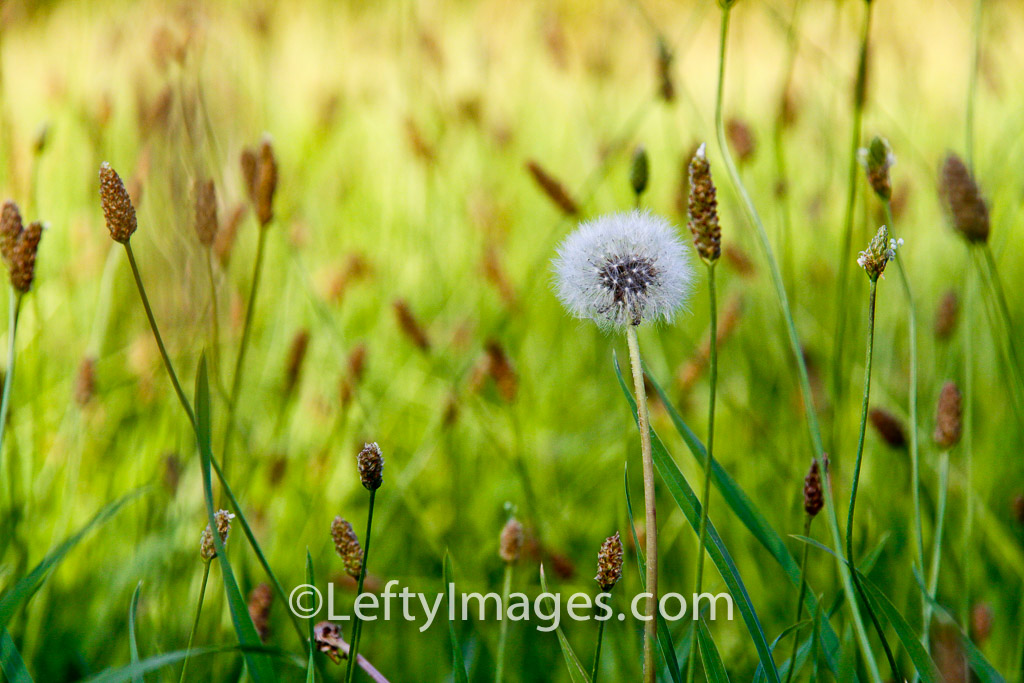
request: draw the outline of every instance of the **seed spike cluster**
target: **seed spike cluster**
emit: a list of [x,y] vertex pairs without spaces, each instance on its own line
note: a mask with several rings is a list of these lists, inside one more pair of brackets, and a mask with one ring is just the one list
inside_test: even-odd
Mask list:
[[7,199],[0,210],[0,252],[5,263],[9,265],[12,261],[14,245],[18,237],[24,231],[22,219],[19,208],[15,202]]
[[644,193],[647,187],[649,178],[649,160],[644,146],[638,146],[633,154],[630,170],[630,184],[637,198]]
[[353,528],[349,522],[338,516],[334,520],[331,526],[331,534],[337,554],[343,561],[346,573],[354,579],[358,579],[362,568],[363,552]]
[[880,408],[873,408],[869,414],[869,418],[872,425],[880,437],[890,446],[894,448],[901,449],[907,445],[907,438],[905,429],[899,418],[890,411]]
[[696,249],[701,258],[708,263],[715,263],[721,255],[721,232],[717,210],[716,188],[711,175],[710,165],[706,157],[706,145],[701,143],[690,162],[689,167],[689,177],[688,226],[693,236]]
[[381,449],[377,443],[366,443],[357,456],[357,462],[360,479],[362,484],[367,490],[374,491],[380,488],[383,479],[382,475],[384,460]]
[[249,593],[248,612],[261,642],[266,643],[270,634],[270,611],[273,600],[273,591],[267,583],[260,583]]
[[[235,517],[235,515],[225,510],[218,510],[214,515],[217,531],[220,537],[222,544],[226,546],[231,526],[231,522]],[[200,555],[203,560],[208,562],[216,557],[216,548],[211,529],[209,523],[204,530],[201,539]]]
[[203,181],[197,180],[194,187],[195,201],[195,228],[199,242],[206,247],[212,246],[216,238],[218,229],[217,202],[215,185],[212,179]]
[[963,161],[956,154],[949,154],[944,161],[940,178],[940,192],[955,230],[971,243],[984,243],[989,239],[990,225],[988,208],[979,188]]
[[557,296],[568,311],[577,318],[592,320],[605,329],[621,329],[647,321],[671,321],[690,293],[693,274],[684,246],[668,221],[645,211],[636,210],[626,213],[609,214],[583,223],[560,245],[554,264]]
[[820,512],[824,505],[822,478],[818,462],[814,460],[811,465],[808,474],[805,476],[803,494],[804,498],[804,510],[809,517],[813,518]]
[[884,273],[887,263],[895,257],[896,251],[903,243],[902,237],[898,240],[889,238],[888,228],[883,225],[872,239],[867,249],[861,252],[857,260],[858,265],[862,267],[872,281],[876,281]]
[[610,592],[622,577],[623,549],[619,533],[616,532],[602,543],[598,556],[597,574],[594,578],[603,592]]
[[868,182],[878,197],[884,201],[890,200],[892,195],[890,172],[891,167],[896,163],[896,159],[887,140],[877,136],[872,139],[867,147],[858,149],[858,159],[865,170]]
[[937,410],[936,425],[933,437],[936,444],[940,449],[947,450],[952,448],[959,442],[962,432],[962,395],[955,383],[948,381],[941,388]]
[[345,650],[343,646],[342,631],[340,626],[329,621],[324,621],[317,623],[314,627],[314,640],[319,651],[324,654],[336,664],[340,664],[341,660],[346,658]]
[[121,178],[108,162],[102,162],[99,172],[101,203],[106,223],[112,239],[120,243],[127,243],[137,228],[137,221],[134,206]]
[[523,543],[524,534],[522,525],[515,517],[511,517],[506,523],[501,532],[499,544],[499,555],[504,562],[508,564],[514,564],[518,559],[520,555]]
[[255,203],[259,224],[264,227],[269,224],[273,217],[273,202],[278,180],[278,173],[277,164],[270,138],[266,135],[259,146],[257,173],[255,177]]

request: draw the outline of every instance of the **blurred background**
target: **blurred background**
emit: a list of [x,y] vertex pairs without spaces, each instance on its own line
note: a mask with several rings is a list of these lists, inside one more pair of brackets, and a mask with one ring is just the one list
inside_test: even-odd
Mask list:
[[[801,489],[811,457],[795,370],[762,253],[721,162],[713,128],[720,11],[715,2],[601,0],[597,2],[4,2],[0,6],[0,195],[18,201],[27,220],[46,220],[34,288],[23,304],[3,477],[23,493],[16,506],[4,500],[0,566],[1,593],[104,505],[142,486],[141,496],[79,544],[7,626],[37,681],[72,680],[129,662],[128,610],[139,580],[138,641],[143,658],[185,648],[203,573],[197,547],[207,517],[194,439],[165,374],[122,249],[108,237],[99,203],[97,169],[105,159],[122,175],[139,214],[133,247],[172,359],[190,388],[201,353],[212,348],[210,261],[225,381],[238,348],[258,234],[238,158],[267,134],[277,157],[279,180],[247,357],[229,478],[268,560],[286,588],[304,582],[307,547],[319,578],[338,582],[347,609],[354,589],[330,543],[330,520],[341,514],[362,534],[368,504],[354,462],[364,441],[378,441],[387,461],[376,505],[368,585],[395,578],[415,591],[438,591],[446,548],[461,591],[500,591],[498,537],[511,503],[528,532],[512,588],[536,595],[541,561],[554,590],[595,592],[595,558],[603,538],[619,530],[628,548],[619,606],[640,589],[622,486],[627,462],[634,507],[642,500],[637,432],[615,377],[612,356],[626,353],[620,339],[568,318],[550,291],[553,248],[582,218],[633,206],[629,162],[637,145],[650,155],[650,183],[642,204],[685,229],[686,163],[704,140],[718,184],[725,253],[719,276],[721,343],[717,456],[796,554],[803,525]],[[1024,464],[1001,353],[964,243],[947,226],[936,191],[939,165],[947,151],[964,152],[973,2],[876,2],[871,30],[863,142],[882,134],[894,148],[894,226],[918,305],[922,452],[926,520],[935,505],[934,405],[941,383],[973,371],[973,448],[955,452],[939,600],[955,615],[988,614],[987,632],[971,632],[987,657],[1009,675],[1017,652],[1024,573]],[[780,260],[832,453],[837,491],[847,492],[859,414],[868,280],[851,273],[842,396],[830,391],[839,263],[863,247],[883,220],[881,208],[859,173],[852,253],[841,255],[854,85],[864,1],[741,0],[733,11],[725,101],[730,144]],[[976,176],[991,207],[993,250],[1016,317],[1021,316],[1024,117],[1024,11],[1016,0],[986,0],[981,31],[974,145]],[[858,519],[859,552],[881,548],[872,575],[899,608],[918,616],[921,598],[912,570],[909,457],[873,431],[868,436]],[[688,311],[673,324],[641,331],[647,363],[687,423],[704,438],[708,312],[702,276]],[[378,621],[367,626],[360,650],[392,681],[443,680],[451,675],[448,627]],[[791,624],[797,591],[715,493],[710,516],[733,554],[770,641]],[[880,282],[873,402],[907,425],[907,312],[896,279]],[[660,490],[662,589],[687,593],[692,584],[697,538],[669,496]],[[507,680],[568,680],[555,634],[513,624]],[[640,622],[609,623],[603,660],[610,681],[639,677]],[[491,680],[499,626],[475,620],[457,625],[472,680]],[[215,565],[196,644],[231,644],[236,640]],[[731,674],[750,678],[758,659],[740,620],[711,627]],[[196,239],[194,184],[207,178],[216,184],[220,232],[210,254]],[[228,552],[244,594],[267,579],[237,528]],[[693,487],[700,471],[659,404],[652,420]],[[193,680],[238,680],[242,658],[231,653],[193,660]],[[812,551],[810,585],[831,604],[839,587],[832,557]],[[303,656],[283,603],[271,606],[269,644]],[[586,662],[591,657],[596,624],[565,623],[566,635]],[[214,401],[215,445],[225,426],[225,402]],[[705,589],[726,590],[712,568]],[[302,680],[300,669],[281,667],[284,680]],[[173,666],[152,679],[177,679]]]

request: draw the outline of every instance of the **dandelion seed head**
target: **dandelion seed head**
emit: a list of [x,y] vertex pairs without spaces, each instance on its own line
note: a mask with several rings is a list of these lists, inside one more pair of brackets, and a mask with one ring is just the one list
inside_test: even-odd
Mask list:
[[565,308],[576,318],[592,320],[604,329],[621,328],[647,321],[670,321],[685,302],[692,288],[693,270],[684,245],[668,221],[647,211],[634,210],[630,212],[610,214],[583,223],[559,246],[554,263],[556,293]]

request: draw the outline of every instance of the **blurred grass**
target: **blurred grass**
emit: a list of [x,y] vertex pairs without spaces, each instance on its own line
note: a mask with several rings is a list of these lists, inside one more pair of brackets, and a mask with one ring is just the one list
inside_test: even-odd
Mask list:
[[[464,591],[500,590],[503,566],[495,553],[506,500],[514,501],[543,551],[523,562],[530,567],[553,552],[575,571],[557,579],[561,591],[593,590],[591,573],[601,539],[628,524],[620,485],[623,459],[639,464],[633,425],[615,386],[610,353],[620,342],[566,318],[550,292],[547,262],[556,243],[573,225],[538,191],[524,167],[533,158],[566,184],[588,215],[630,206],[629,154],[641,142],[651,157],[651,185],[644,204],[683,223],[675,205],[685,156],[696,142],[711,139],[718,9],[711,3],[521,4],[507,1],[346,4],[309,1],[298,3],[4,3],[0,10],[0,191],[46,222],[35,288],[23,307],[7,449],[26,503],[4,511],[0,592],[105,504],[143,484],[158,486],[74,551],[8,627],[36,680],[70,679],[130,662],[127,616],[134,586],[145,581],[135,618],[141,658],[182,649],[202,575],[197,543],[205,522],[198,457],[152,342],[124,259],[106,235],[97,195],[96,168],[105,159],[141,189],[136,254],[179,374],[190,378],[209,339],[209,297],[204,262],[192,229],[192,179],[209,175],[217,183],[222,218],[245,197],[236,158],[266,130],[273,136],[281,177],[241,406],[231,483],[284,585],[302,583],[307,545],[319,578],[341,574],[327,531],[335,514],[362,520],[367,502],[353,463],[363,440],[379,440],[387,460],[370,575],[433,592],[449,547]],[[734,10],[726,113],[751,125],[758,149],[742,171],[782,259],[793,264],[789,289],[810,364],[824,374],[831,351],[850,103],[860,2],[803,3],[793,81],[797,119],[784,133],[794,234],[782,242],[771,137],[784,61],[789,3],[748,1]],[[943,291],[965,292],[966,251],[944,224],[935,191],[938,164],[946,150],[962,151],[971,3],[915,1],[881,6],[873,30],[865,136],[886,135],[900,160],[893,171],[902,254],[921,311],[920,390],[926,544],[932,535],[937,455],[929,443],[941,381],[964,378],[961,341],[934,341],[928,325]],[[721,302],[744,302],[735,332],[722,347],[717,457],[783,536],[801,531],[800,485],[809,461],[795,376],[774,297],[750,231],[713,150],[726,241],[753,259],[753,274],[720,268]],[[979,507],[973,547],[962,546],[965,482],[962,457],[952,457],[949,532],[937,600],[958,614],[965,553],[974,557],[970,598],[993,607],[992,636],[981,650],[1005,673],[1018,638],[1024,535],[1009,506],[1024,489],[1021,434],[1008,401],[1007,374],[980,304],[975,312],[975,435],[971,487]],[[1023,90],[1016,86],[1024,19],[1014,1],[986,2],[976,129],[976,173],[993,209],[993,247],[1019,319],[1021,174]],[[921,595],[913,577],[908,458],[869,433],[857,536],[863,552],[893,533],[871,576],[915,626]],[[379,621],[367,626],[360,650],[393,680],[435,680],[450,674],[448,629]],[[711,517],[740,569],[770,641],[790,625],[795,590],[714,494]],[[695,432],[704,434],[704,381],[683,392],[673,379],[707,332],[706,296],[699,292],[677,325],[642,331],[648,363]],[[880,284],[874,404],[906,416],[907,356],[903,301],[893,278]],[[218,271],[225,359],[235,354],[256,239],[254,218],[246,215],[227,268]],[[556,638],[527,627],[510,629],[508,680],[567,679]],[[696,540],[662,486],[661,553],[665,591],[689,587]],[[822,407],[838,438],[832,446],[838,491],[847,491],[857,407],[822,394]],[[497,643],[497,624],[456,624],[472,680],[487,679]],[[606,628],[603,667],[636,676],[640,624],[611,622]],[[740,623],[709,625],[732,678],[749,676],[758,660]],[[299,394],[275,431],[290,340],[303,327],[312,334]],[[501,344],[517,375],[515,400],[472,378],[491,338]],[[196,644],[231,644],[232,630],[222,592],[210,590]],[[654,25],[674,48],[675,102],[658,101]],[[346,410],[338,397],[347,355],[359,343],[367,347],[366,375]],[[663,410],[653,407],[652,422],[691,483],[700,475]],[[390,306],[406,299],[433,343],[426,355],[403,337]],[[228,550],[244,593],[264,579],[237,528]],[[189,669],[211,681],[237,677],[241,656],[197,658]],[[883,218],[861,186],[853,242],[858,250]],[[96,355],[96,394],[84,408],[72,400],[79,366],[86,355]],[[812,556],[811,587],[830,601],[837,588],[833,561]],[[586,662],[596,624],[564,623],[566,635]],[[274,605],[271,645],[294,648],[284,605]],[[369,274],[333,291],[352,253],[369,263]],[[484,276],[489,249],[506,275],[513,302]],[[178,487],[166,486],[168,453],[181,459]],[[539,592],[535,571],[516,571],[516,587]],[[851,348],[859,348],[864,322],[855,311],[849,330]],[[44,122],[50,131],[42,155],[33,156],[33,139]],[[631,563],[617,600],[640,589]],[[180,65],[160,45],[188,42]],[[846,369],[848,387],[864,372],[856,357]],[[724,590],[720,576],[710,572],[708,590]],[[859,300],[867,283],[858,277],[851,298]],[[459,417],[445,420],[454,395]]]

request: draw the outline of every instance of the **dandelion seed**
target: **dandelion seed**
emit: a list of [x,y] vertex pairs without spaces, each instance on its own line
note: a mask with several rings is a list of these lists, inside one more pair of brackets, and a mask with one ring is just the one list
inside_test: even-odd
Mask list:
[[623,549],[619,533],[617,532],[605,540],[600,549],[598,557],[598,569],[595,579],[603,592],[610,592],[622,577]]
[[648,212],[636,211],[611,214],[584,223],[561,244],[554,262],[557,296],[572,316],[582,319],[590,319],[605,329],[639,325],[644,321],[662,320],[669,322],[684,303],[692,288],[693,270],[681,240],[667,221]]
[[[231,522],[235,517],[235,515],[225,510],[219,510],[214,514],[214,518],[219,536],[222,544],[226,546],[231,526]],[[216,549],[211,529],[208,523],[202,534],[200,553],[203,560],[208,562],[216,557]]]

